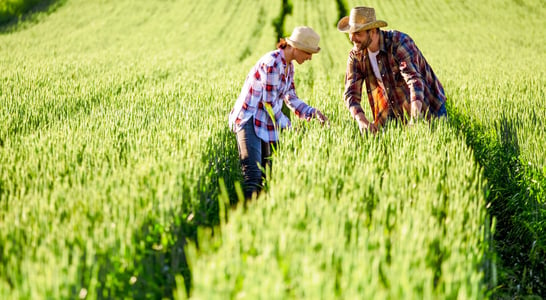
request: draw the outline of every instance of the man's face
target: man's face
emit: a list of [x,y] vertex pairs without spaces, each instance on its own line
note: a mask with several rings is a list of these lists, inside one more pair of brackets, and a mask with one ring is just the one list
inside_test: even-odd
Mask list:
[[363,50],[367,48],[371,43],[372,41],[371,36],[368,30],[363,30],[365,31],[361,31],[353,33],[349,33],[349,37],[350,39],[358,50]]

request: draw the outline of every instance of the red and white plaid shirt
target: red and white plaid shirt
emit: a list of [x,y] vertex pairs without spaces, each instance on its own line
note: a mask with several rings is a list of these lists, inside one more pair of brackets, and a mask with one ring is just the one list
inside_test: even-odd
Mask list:
[[[281,111],[283,101],[300,118],[309,120],[315,116],[316,109],[308,105],[296,96],[294,82],[294,68],[291,62],[288,66],[282,50],[278,49],[268,53],[262,57],[250,71],[246,78],[244,85],[232,111],[229,116],[229,127],[235,132],[239,131],[253,116],[256,135],[265,142],[273,142],[278,141],[278,134],[280,129],[292,127],[290,121]],[[274,122],[270,117],[270,112],[274,117]]]

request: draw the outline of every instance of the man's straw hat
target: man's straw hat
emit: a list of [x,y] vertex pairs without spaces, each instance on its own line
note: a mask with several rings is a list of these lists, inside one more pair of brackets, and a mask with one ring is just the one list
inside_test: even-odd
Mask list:
[[353,33],[374,28],[383,27],[387,26],[387,22],[380,20],[376,20],[375,12],[374,8],[368,7],[356,7],[351,10],[350,16],[345,16],[338,22],[337,27],[339,31],[344,32]]
[[317,53],[320,51],[320,47],[318,45],[320,38],[318,34],[314,30],[309,27],[305,26],[297,26],[293,31],[290,37],[286,38],[286,42],[291,46],[309,53]]

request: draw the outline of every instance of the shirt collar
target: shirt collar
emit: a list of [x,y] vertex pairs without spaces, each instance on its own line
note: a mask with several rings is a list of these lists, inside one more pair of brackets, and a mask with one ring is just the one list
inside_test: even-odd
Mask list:
[[291,70],[291,65],[293,64],[288,64],[285,58],[285,56],[284,51],[279,49],[281,61],[284,67],[288,69],[288,74],[289,74]]
[[279,52],[281,60],[284,65],[286,65],[286,61],[284,51],[280,49],[276,50]]

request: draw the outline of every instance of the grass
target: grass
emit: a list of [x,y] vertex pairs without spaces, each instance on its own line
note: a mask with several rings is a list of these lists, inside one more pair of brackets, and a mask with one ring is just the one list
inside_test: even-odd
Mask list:
[[[227,130],[227,116],[251,65],[274,46],[276,33],[273,22],[283,7],[283,1],[188,1],[108,2],[72,0],[12,25],[3,25],[0,35],[0,194],[0,295],[15,298],[185,298],[188,292],[195,298],[258,298],[267,294],[287,298],[505,298],[541,297],[544,293],[544,157],[544,107],[539,104],[545,91],[542,35],[544,8],[539,1],[488,1],[477,3],[442,1],[380,2],[376,8],[377,17],[413,37],[443,83],[448,96],[450,121],[404,128],[391,125],[377,137],[360,136],[341,99],[348,43],[346,36],[335,29],[343,1],[291,1],[291,14],[283,16],[285,30],[305,23],[321,34],[321,51],[311,62],[296,66],[297,95],[326,114],[332,122],[329,129],[294,119],[294,130],[284,132],[265,194],[254,203],[235,205],[240,176],[234,135]],[[362,3],[347,1],[348,8]]]

